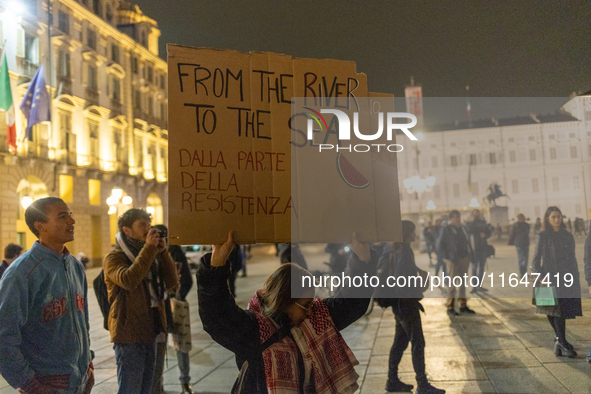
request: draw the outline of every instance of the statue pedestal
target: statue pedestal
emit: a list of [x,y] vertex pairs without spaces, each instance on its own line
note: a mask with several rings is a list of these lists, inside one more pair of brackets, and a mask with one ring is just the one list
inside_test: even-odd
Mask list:
[[488,221],[491,225],[495,227],[498,225],[500,225],[504,232],[506,226],[510,224],[509,220],[508,207],[502,207],[496,206],[494,207],[490,207],[490,217]]

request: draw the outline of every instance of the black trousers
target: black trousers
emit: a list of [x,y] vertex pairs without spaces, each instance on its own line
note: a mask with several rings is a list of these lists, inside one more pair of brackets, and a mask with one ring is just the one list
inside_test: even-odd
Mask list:
[[394,305],[392,309],[395,315],[396,325],[396,330],[394,338],[394,342],[390,350],[388,378],[395,381],[398,377],[398,367],[404,352],[410,343],[412,347],[411,350],[413,367],[416,375],[416,379],[419,384],[427,381],[425,370],[425,358],[424,354],[425,344],[418,302],[413,305],[409,300],[399,300],[400,303],[404,303],[406,305]]
[[551,316],[547,316],[548,320],[553,328],[555,332],[556,336],[561,344],[564,345],[568,343],[566,339],[566,327],[565,329],[566,322],[565,318],[561,317]]

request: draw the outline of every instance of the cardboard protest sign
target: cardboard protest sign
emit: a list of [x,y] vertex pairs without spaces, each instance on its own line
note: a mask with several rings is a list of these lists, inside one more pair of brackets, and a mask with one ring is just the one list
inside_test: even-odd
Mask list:
[[[193,48],[168,45],[169,85],[169,223],[171,244],[194,244],[223,243],[229,230],[234,230],[236,243],[273,242],[345,242],[352,236],[349,229],[355,227],[364,241],[390,240],[396,233],[394,222],[400,222],[399,210],[390,207],[384,220],[376,221],[376,212],[382,210],[383,199],[397,198],[397,180],[395,191],[389,189],[375,189],[373,163],[370,157],[349,157],[353,165],[368,176],[372,186],[360,191],[369,202],[362,212],[350,212],[351,189],[337,185],[341,197],[319,202],[312,185],[335,183],[334,174],[324,174],[329,161],[334,168],[334,158],[321,156],[321,163],[307,162],[307,150],[317,149],[295,125],[305,117],[291,112],[297,96],[310,99],[309,105],[334,105],[336,101],[358,96],[367,96],[366,76],[357,73],[354,63],[334,60],[300,59],[273,53],[244,53],[233,51]],[[298,207],[305,207],[330,204],[331,209],[318,216],[316,212],[323,212],[322,207],[315,210],[303,209],[303,217],[298,217]],[[389,195],[375,197],[376,190]],[[334,140],[334,134],[326,137]]]

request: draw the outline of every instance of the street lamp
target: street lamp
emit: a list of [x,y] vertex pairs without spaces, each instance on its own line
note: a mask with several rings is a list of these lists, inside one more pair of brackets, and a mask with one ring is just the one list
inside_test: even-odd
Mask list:
[[480,205],[475,197],[473,198],[472,198],[470,203],[469,206],[469,207],[476,208],[480,207]]
[[433,201],[431,200],[429,200],[427,205],[426,208],[428,211],[432,211],[436,209],[436,207]]
[[123,196],[123,190],[119,188],[113,188],[111,195],[107,198],[106,202],[109,207],[108,215],[117,214],[121,209],[121,211],[125,210],[131,205],[133,201],[132,197],[128,196]]
[[21,199],[21,204],[23,208],[24,209],[26,210],[33,202],[33,201],[32,197],[28,196],[23,196]]

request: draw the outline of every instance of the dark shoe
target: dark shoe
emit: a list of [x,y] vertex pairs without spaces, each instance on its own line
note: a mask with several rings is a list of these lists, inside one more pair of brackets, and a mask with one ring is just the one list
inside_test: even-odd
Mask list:
[[472,294],[476,294],[479,290],[479,288],[475,288],[477,287],[473,288],[470,292]]
[[466,306],[460,308],[460,314],[475,314],[476,312],[468,307]]
[[446,391],[442,389],[438,389],[428,383],[424,383],[420,385],[419,385],[417,389],[416,394],[444,394],[447,392]]
[[385,387],[385,391],[388,392],[411,392],[414,386],[409,384],[404,383],[398,379],[394,380],[388,379]]
[[241,277],[245,277],[248,275],[245,273],[243,273],[239,276]]
[[488,292],[489,290],[485,288],[481,287],[479,289],[480,292]]
[[568,343],[566,346],[562,344],[558,341],[556,341],[554,350],[555,356],[573,358],[577,356],[577,354],[575,350],[569,349]]
[[187,383],[185,384],[183,384],[182,386],[183,392],[182,390],[181,394],[194,394],[194,392],[191,386]]
[[459,315],[455,310],[456,309],[448,309],[447,312],[448,316],[451,318],[456,316]]

